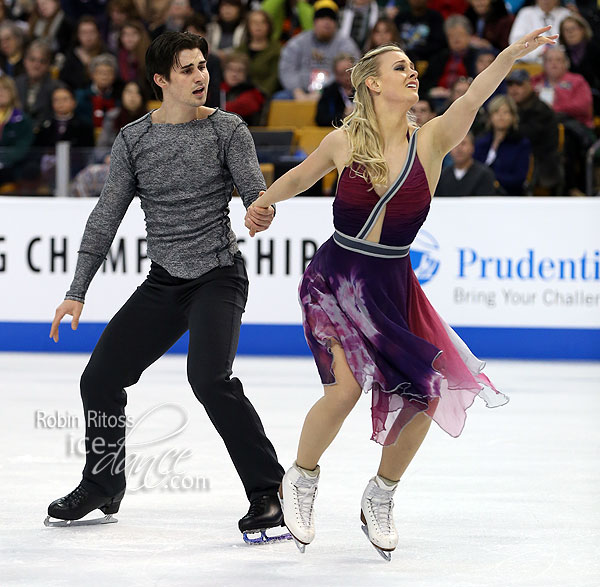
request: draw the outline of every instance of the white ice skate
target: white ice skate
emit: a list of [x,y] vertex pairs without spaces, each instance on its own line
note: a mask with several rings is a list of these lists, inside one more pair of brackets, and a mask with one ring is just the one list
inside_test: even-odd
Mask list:
[[378,475],[370,480],[363,494],[361,505],[361,520],[364,524],[362,528],[365,534],[380,555],[387,561],[391,561],[391,553],[396,548],[398,541],[398,535],[394,524],[393,513],[393,498],[397,485],[388,486]]
[[300,552],[304,553],[306,545],[311,543],[315,535],[313,507],[319,481],[320,467],[316,468],[316,475],[312,476],[295,464],[284,475],[281,486],[283,506],[284,521]]

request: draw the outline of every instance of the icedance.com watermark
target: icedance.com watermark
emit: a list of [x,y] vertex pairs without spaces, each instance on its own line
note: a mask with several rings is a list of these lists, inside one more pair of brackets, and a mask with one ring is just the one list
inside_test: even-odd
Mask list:
[[[189,420],[188,414],[180,405],[172,403],[164,403],[149,409],[136,420],[131,416],[117,415],[91,410],[83,417],[68,413],[61,413],[57,410],[49,413],[39,409],[34,412],[34,426],[38,429],[74,430],[82,428],[86,419],[88,428],[99,429],[123,428],[123,442],[109,442],[100,435],[96,435],[89,443],[87,437],[81,437],[69,432],[65,438],[66,456],[85,457],[88,451],[100,457],[94,468],[94,474],[109,469],[112,475],[124,471],[126,476],[128,491],[146,491],[150,490],[175,491],[210,491],[210,482],[208,478],[186,474],[181,468],[182,463],[193,455],[192,449],[171,447],[163,450],[156,449],[150,454],[142,454],[146,447],[159,444],[180,435],[187,427]],[[159,430],[158,435],[154,435],[150,438],[142,438],[148,429]],[[173,420],[174,415],[176,420],[171,428],[165,429],[165,423]]]

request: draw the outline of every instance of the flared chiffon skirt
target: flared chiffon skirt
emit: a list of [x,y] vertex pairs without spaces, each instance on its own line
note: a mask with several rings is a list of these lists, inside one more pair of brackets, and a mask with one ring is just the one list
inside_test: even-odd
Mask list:
[[345,249],[329,239],[317,252],[306,270],[300,285],[299,296],[303,311],[305,335],[324,385],[335,384],[331,346],[334,341],[342,345],[350,370],[364,392],[372,393],[372,439],[382,445],[393,444],[403,428],[418,413],[425,412],[453,437],[460,435],[466,421],[466,412],[479,394],[489,407],[503,405],[509,399],[497,390],[483,372],[485,363],[476,358],[460,338],[443,320],[429,303],[413,271],[409,256],[396,259],[372,257]]

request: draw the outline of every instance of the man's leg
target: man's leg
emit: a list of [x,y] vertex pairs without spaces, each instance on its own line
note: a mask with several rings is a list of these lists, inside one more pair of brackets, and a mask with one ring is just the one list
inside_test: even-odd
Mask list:
[[242,315],[247,297],[247,276],[241,258],[236,258],[235,266],[216,269],[200,279],[187,308],[190,334],[188,358],[188,378],[196,396],[204,406],[211,421],[223,439],[249,499],[268,494],[275,494],[283,475],[283,469],[278,463],[275,451],[264,431],[260,418],[244,394],[242,385],[238,378],[231,378],[233,362],[237,348]]
[[124,458],[125,454],[125,415],[124,410],[127,400],[126,388],[136,383],[144,370],[166,352],[187,331],[187,324],[184,314],[171,298],[168,288],[152,281],[150,276],[135,292],[109,323],[101,336],[81,377],[81,392],[86,422],[86,463],[83,473],[83,485],[87,490],[113,497],[125,488]]

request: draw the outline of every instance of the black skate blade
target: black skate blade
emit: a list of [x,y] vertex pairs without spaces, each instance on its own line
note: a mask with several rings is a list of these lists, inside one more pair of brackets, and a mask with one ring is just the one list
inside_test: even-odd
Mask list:
[[49,516],[45,517],[44,524],[47,527],[60,527],[83,526],[99,525],[119,522],[118,519],[114,518],[111,513],[101,518],[98,518],[86,520],[67,520],[53,519]]
[[361,527],[364,533],[371,544],[376,550],[384,560],[391,563],[392,551],[384,550],[374,544],[371,540],[368,533],[368,529],[366,525],[362,525]]
[[279,535],[269,536],[265,532],[269,529],[257,529],[243,532],[243,539],[245,543],[252,545],[259,545],[285,541],[292,539],[292,535],[287,532]]

